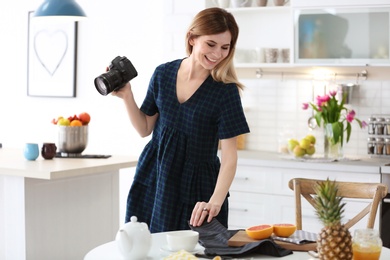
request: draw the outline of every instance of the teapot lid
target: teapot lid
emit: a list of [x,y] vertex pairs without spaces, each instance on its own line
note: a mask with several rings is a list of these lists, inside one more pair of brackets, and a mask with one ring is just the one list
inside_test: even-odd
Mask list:
[[137,223],[137,219],[138,220],[136,216],[133,216],[130,218],[132,224],[133,223]]

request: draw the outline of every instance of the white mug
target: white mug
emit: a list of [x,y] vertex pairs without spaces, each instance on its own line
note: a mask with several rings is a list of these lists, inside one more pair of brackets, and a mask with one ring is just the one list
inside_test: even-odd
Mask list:
[[229,6],[230,0],[213,0],[214,4],[219,7],[222,8],[228,8]]
[[250,6],[251,4],[251,0],[231,0],[231,4],[233,8],[246,7]]

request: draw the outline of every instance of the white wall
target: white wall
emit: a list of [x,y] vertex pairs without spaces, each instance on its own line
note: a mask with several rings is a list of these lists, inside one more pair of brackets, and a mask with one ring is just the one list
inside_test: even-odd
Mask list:
[[[41,0],[16,0],[9,3],[6,9],[0,10],[0,30],[2,42],[0,49],[1,62],[0,67],[2,84],[0,98],[0,141],[4,147],[22,147],[23,142],[35,142],[56,141],[56,128],[50,123],[51,119],[60,116],[67,116],[84,111],[89,112],[92,117],[89,130],[90,134],[89,143],[84,153],[123,154],[138,154],[150,138],[141,139],[134,130],[129,121],[122,101],[112,96],[101,96],[94,88],[93,79],[102,73],[111,60],[118,55],[124,55],[131,59],[139,74],[132,82],[137,102],[142,103],[151,74],[156,66],[168,60],[184,57],[184,33],[194,14],[203,8],[205,1],[177,0],[162,0],[134,1],[114,0],[109,2],[100,0],[93,1],[77,0],[88,15],[88,20],[79,22],[77,93],[77,98],[43,98],[27,96],[27,12],[33,10],[40,4]],[[307,132],[306,121],[310,114],[301,110],[301,103],[307,101],[311,94],[311,81],[299,80],[285,80],[275,79],[242,79],[247,86],[243,99],[251,129],[247,144],[247,149],[277,151],[280,134],[289,127],[298,138]],[[360,87],[354,91],[352,104],[359,118],[366,120],[372,113],[390,113],[390,107],[387,101],[390,95],[389,81],[374,81],[370,79],[360,83]],[[366,131],[360,130],[355,125],[350,143],[345,147],[345,152],[353,154],[365,154]]]
[[[139,105],[143,100],[150,77],[156,66],[174,56],[181,58],[184,54],[184,31],[188,20],[199,7],[199,2],[193,4],[191,0],[180,1],[173,7],[175,1],[165,0],[131,1],[117,0],[107,1],[97,0],[93,1],[77,0],[87,14],[89,19],[79,22],[79,34],[77,72],[77,98],[59,98],[27,97],[27,13],[39,6],[43,0],[16,0],[9,3],[6,8],[0,9],[0,30],[2,42],[0,49],[1,62],[0,67],[2,82],[0,98],[0,141],[4,147],[15,147],[20,148],[26,142],[56,142],[56,128],[50,123],[51,119],[60,116],[69,116],[85,111],[91,114],[90,133],[89,143],[84,153],[117,154],[138,154],[148,139],[141,139],[130,124],[122,101],[116,97],[108,96],[101,96],[95,89],[93,82],[94,78],[104,72],[106,67],[116,55],[125,55],[131,60],[138,72],[138,76],[132,82],[137,101]],[[174,43],[176,39],[174,33],[181,33],[182,50],[181,55],[177,56],[176,52],[166,47],[167,43]],[[182,22],[172,26],[169,16],[174,12],[178,13]],[[163,14],[168,16],[168,27],[164,25]],[[167,27],[172,35],[164,32]]]

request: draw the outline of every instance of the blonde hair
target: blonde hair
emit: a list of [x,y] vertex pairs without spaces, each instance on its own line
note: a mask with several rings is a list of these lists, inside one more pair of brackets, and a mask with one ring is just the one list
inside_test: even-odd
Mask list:
[[239,32],[238,26],[232,14],[221,8],[209,8],[201,11],[196,15],[188,29],[186,36],[186,49],[187,55],[191,55],[193,48],[189,40],[205,35],[211,35],[223,33],[229,31],[231,35],[230,49],[227,57],[223,60],[211,71],[211,75],[215,81],[227,83],[235,83],[239,89],[243,89],[244,85],[238,81],[237,75],[233,63],[233,59],[237,40]]

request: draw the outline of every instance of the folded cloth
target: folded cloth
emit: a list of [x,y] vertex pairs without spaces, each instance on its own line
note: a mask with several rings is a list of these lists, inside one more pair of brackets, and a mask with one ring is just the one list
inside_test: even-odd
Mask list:
[[292,254],[292,251],[283,248],[278,245],[271,239],[266,239],[246,244],[240,247],[228,247],[228,240],[240,230],[227,230],[219,221],[214,218],[210,223],[205,222],[202,226],[196,227],[190,226],[191,229],[199,233],[199,243],[205,248],[204,253],[207,256],[216,256],[214,255],[227,256],[238,257],[250,254],[258,254],[274,256],[280,257]]
[[185,250],[181,250],[179,251],[174,253],[162,259],[165,260],[197,260],[198,258],[193,255]]
[[317,234],[315,233],[310,232],[301,230],[296,230],[294,233],[294,234],[289,237],[282,237],[274,236],[273,239],[286,242],[292,243],[300,245],[300,244],[304,244],[316,242],[317,238]]

